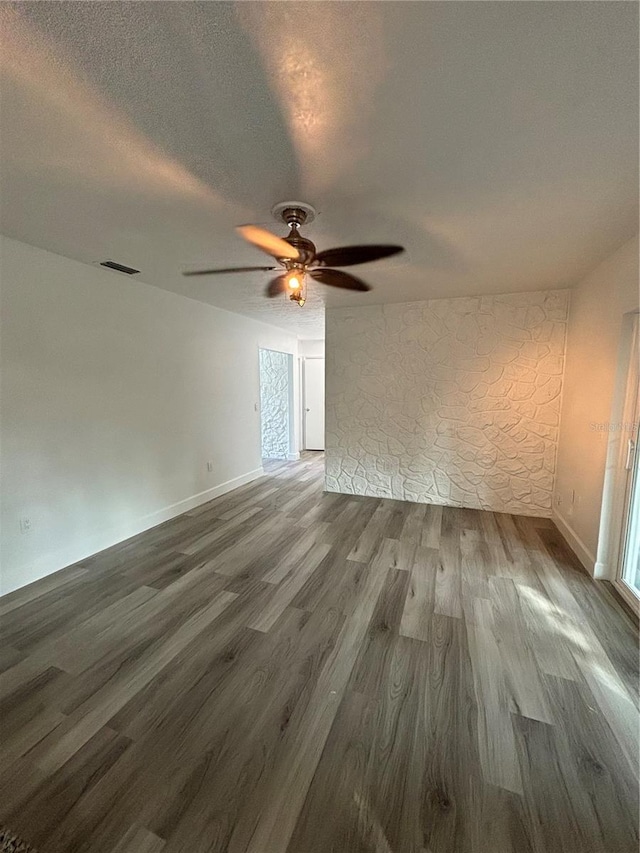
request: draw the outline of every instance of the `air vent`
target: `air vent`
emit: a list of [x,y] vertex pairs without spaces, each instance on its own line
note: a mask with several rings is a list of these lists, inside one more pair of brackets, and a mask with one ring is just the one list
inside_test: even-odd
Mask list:
[[110,260],[109,260],[108,261],[100,262],[101,266],[105,267],[130,275],[136,274],[141,271]]

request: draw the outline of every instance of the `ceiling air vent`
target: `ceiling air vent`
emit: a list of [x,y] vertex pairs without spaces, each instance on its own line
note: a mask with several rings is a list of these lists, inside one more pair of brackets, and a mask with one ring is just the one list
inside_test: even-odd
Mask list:
[[100,262],[101,266],[105,267],[130,275],[136,274],[141,271],[110,260],[109,260],[108,261]]

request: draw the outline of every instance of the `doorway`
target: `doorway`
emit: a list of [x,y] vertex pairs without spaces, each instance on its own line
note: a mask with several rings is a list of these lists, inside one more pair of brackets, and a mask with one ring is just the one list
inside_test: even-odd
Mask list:
[[325,359],[320,357],[308,357],[303,360],[302,380],[303,390],[303,421],[304,449],[309,450],[325,450]]
[[260,348],[259,353],[260,383],[261,449],[262,459],[288,459],[291,452],[293,428],[293,407],[292,403],[293,387],[293,356],[289,353]]

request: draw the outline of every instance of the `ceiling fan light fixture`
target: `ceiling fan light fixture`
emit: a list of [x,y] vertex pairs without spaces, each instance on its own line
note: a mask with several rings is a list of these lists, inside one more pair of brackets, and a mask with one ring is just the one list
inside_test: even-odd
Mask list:
[[295,270],[289,274],[287,280],[287,286],[291,291],[300,290],[304,285],[304,273],[300,271]]
[[306,278],[304,269],[295,268],[286,275],[286,287],[285,292],[287,293],[290,300],[296,302],[301,308],[306,300]]

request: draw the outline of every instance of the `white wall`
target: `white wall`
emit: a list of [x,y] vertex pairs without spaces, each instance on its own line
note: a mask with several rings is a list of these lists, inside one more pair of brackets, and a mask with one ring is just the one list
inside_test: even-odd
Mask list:
[[567,354],[554,505],[556,520],[587,568],[593,571],[597,553],[605,471],[610,432],[606,427],[614,416],[612,412],[625,314],[638,309],[638,240],[637,236],[611,256],[573,289],[568,331]]
[[[4,238],[0,244],[0,279],[2,286],[1,358],[2,362],[0,523],[1,529],[1,591],[8,592],[164,520],[258,474],[261,470],[258,348],[262,346],[297,354],[297,340],[283,331],[141,283],[118,274],[95,268]],[[32,532],[20,533],[20,518],[31,519]]]
[[551,515],[552,497],[564,357],[568,291],[542,292],[432,301],[327,311],[327,394],[326,489],[336,491],[542,516]]
[[303,340],[299,341],[299,354],[301,358],[308,357],[319,357],[324,358],[325,354],[325,341],[320,339],[311,339],[309,340]]

